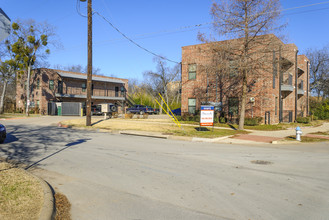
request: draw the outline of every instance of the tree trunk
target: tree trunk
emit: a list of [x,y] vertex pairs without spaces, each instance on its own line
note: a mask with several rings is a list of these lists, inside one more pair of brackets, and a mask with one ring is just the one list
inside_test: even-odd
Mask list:
[[0,99],[0,114],[3,114],[4,110],[3,112],[4,108],[4,99],[6,91],[7,85],[7,79],[4,79],[3,88]]
[[242,90],[241,105],[239,122],[239,126],[238,128],[239,130],[243,130],[244,128],[245,114],[246,104],[247,88],[247,79],[245,70],[244,69],[243,80]]
[[26,84],[26,100],[27,98],[26,102],[27,100],[26,105],[26,115],[29,116],[29,112],[30,98],[30,81],[31,67],[32,66],[28,65],[27,83]]

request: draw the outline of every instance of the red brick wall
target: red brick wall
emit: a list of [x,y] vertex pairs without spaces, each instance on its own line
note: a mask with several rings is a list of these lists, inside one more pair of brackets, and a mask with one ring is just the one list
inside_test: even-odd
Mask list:
[[[219,78],[216,78],[215,70],[207,68],[212,62],[211,48],[213,43],[208,44],[202,44],[182,47],[182,113],[188,113],[188,98],[197,98],[196,108],[200,109],[201,102],[206,100],[214,102],[216,101],[216,87],[217,89],[217,101],[222,101],[223,105],[223,111],[228,113],[228,97],[241,97],[241,81],[230,78],[227,73],[222,74]],[[273,35],[268,35],[269,39],[274,42],[271,48],[264,48],[264,50],[269,49],[264,56],[264,65],[249,76],[249,85],[247,97],[246,113],[246,117],[265,117],[265,112],[270,112],[271,120],[271,124],[279,122],[279,63],[278,65],[279,54],[278,49],[281,45],[281,56],[292,62],[292,65],[284,71],[283,75],[291,74],[293,86],[297,88],[295,84],[295,58],[297,47],[293,44],[286,45]],[[283,115],[284,121],[288,121],[288,112],[292,111],[294,120],[295,108],[295,91],[291,92],[283,92]],[[188,80],[188,64],[193,64],[197,63],[197,72],[195,80]],[[306,92],[304,96],[299,96],[298,103],[298,111],[306,108]],[[277,72],[275,79],[275,88],[273,88],[273,49],[276,50],[275,56]],[[306,56],[298,56],[298,66],[303,69],[306,68]],[[306,71],[298,79],[298,83],[302,78],[304,81],[304,87],[306,87]],[[219,45],[230,42],[228,40],[223,42],[218,42]],[[207,95],[206,91],[207,83],[207,77],[209,86]],[[255,98],[255,103],[250,102],[251,97]],[[277,110],[275,113],[275,106],[277,106]]]
[[[82,92],[82,83],[86,83],[86,80],[78,79],[66,78],[62,78],[58,75],[57,70],[42,68],[34,70],[34,74],[32,74],[31,81],[33,88],[31,95],[31,101],[35,102],[39,101],[39,107],[41,113],[47,114],[48,102],[51,101],[57,102],[61,101],[76,102],[85,102],[85,99],[71,98],[66,98],[56,97],[56,93],[58,93],[58,80],[63,82],[63,94],[82,95],[86,95],[86,91]],[[119,87],[118,97],[124,97],[124,94],[121,93],[121,88],[122,84],[118,83],[102,82],[97,81],[93,81],[94,87],[93,96],[98,96],[115,97],[115,87]],[[16,104],[17,108],[25,109],[26,96],[26,92],[24,89],[25,76],[21,77],[23,78],[17,79],[16,94]],[[106,103],[116,103],[115,100],[102,99],[98,100],[93,100],[93,104]],[[99,77],[113,79],[118,79],[124,82],[124,86],[127,92],[128,90],[128,80],[110,77],[100,76],[96,76]],[[53,90],[49,89],[49,80],[54,80],[54,86]],[[40,87],[41,88],[37,89],[37,82],[38,78],[40,81]],[[83,74],[77,73],[72,74],[82,75]],[[60,71],[63,72],[68,72],[66,71]]]

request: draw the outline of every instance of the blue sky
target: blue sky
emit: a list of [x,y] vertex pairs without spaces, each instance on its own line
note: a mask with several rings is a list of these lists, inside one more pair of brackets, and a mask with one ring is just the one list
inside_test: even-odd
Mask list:
[[[198,28],[194,25],[212,22],[209,13],[212,0],[121,0],[93,0],[93,8],[109,20],[124,33],[142,46],[153,52],[166,57],[172,60],[180,62],[181,58],[181,47],[200,43],[197,39],[198,31],[207,33],[211,32],[210,25],[203,25]],[[46,21],[56,27],[56,32],[64,48],[60,49],[52,49],[48,61],[52,66],[58,64],[63,66],[79,64],[85,66],[87,65],[87,18],[80,16],[76,9],[78,0],[34,0],[30,1],[14,0],[0,0],[0,6],[13,21],[20,19],[33,19],[39,22]],[[125,39],[98,15],[93,16],[93,66],[101,69],[101,73],[105,75],[111,75],[123,78],[136,78],[141,80],[144,71],[154,70],[156,65],[153,61],[153,56],[137,47]],[[285,33],[289,43],[295,43],[302,54],[307,48],[319,48],[329,44],[329,1],[321,0],[281,0],[283,9],[295,8],[283,12],[283,19],[289,23]],[[87,3],[80,2],[80,10],[82,14],[87,14]],[[308,7],[294,8],[316,3],[325,3]]]

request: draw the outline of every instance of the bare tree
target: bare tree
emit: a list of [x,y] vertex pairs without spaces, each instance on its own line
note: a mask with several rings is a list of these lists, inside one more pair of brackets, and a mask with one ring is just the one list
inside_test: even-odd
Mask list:
[[310,86],[312,91],[316,92],[318,99],[318,101],[321,95],[324,97],[329,97],[329,64],[329,47],[327,46],[321,49],[308,49],[306,52],[308,59],[309,57],[310,63]]
[[[169,103],[169,98],[168,85],[174,81],[176,80],[180,80],[180,67],[181,66],[177,65],[173,67],[172,68],[167,66],[167,63],[162,59],[157,57],[153,59],[157,64],[156,71],[148,71],[144,73],[144,77],[146,82],[148,82],[148,83],[153,90],[155,94],[153,94],[156,98],[158,93],[162,94],[166,101],[168,105]],[[161,108],[160,111],[162,113]]]
[[[88,66],[84,67],[83,66],[79,64],[77,65],[69,65],[65,66],[59,65],[54,65],[54,68],[59,70],[63,70],[72,72],[83,73],[87,73],[87,67]],[[101,75],[102,75],[101,72],[100,68],[94,67],[93,66],[92,74]]]
[[[240,130],[244,130],[244,123],[246,107],[246,98],[248,90],[248,82],[252,75],[257,73],[257,72],[264,64],[264,58],[260,55],[265,53],[264,49],[260,50],[266,44],[268,45],[272,42],[265,42],[261,35],[267,34],[281,29],[285,26],[276,24],[280,17],[280,4],[279,0],[218,0],[213,3],[211,10],[211,15],[214,21],[213,26],[214,33],[219,37],[219,40],[228,39],[236,39],[230,41],[229,50],[226,48],[220,59],[227,57],[227,62],[221,69],[219,72],[232,65],[230,61],[234,62],[234,68],[239,76],[239,80],[241,84],[240,98],[239,125]],[[210,42],[215,40],[215,38],[211,36],[207,39],[204,34],[199,34],[199,39],[204,42]],[[217,46],[217,50],[223,50],[222,48]]]
[[32,87],[31,86],[31,76],[32,68],[36,66],[38,62],[45,60],[50,52],[49,45],[54,43],[54,41],[49,41],[54,35],[54,28],[50,25],[46,23],[38,23],[33,20],[29,20],[25,21],[17,21],[12,24],[12,34],[6,42],[7,47],[15,54],[15,60],[21,65],[19,66],[20,70],[19,75],[23,75],[22,79],[26,81],[26,114],[29,115],[30,96]]

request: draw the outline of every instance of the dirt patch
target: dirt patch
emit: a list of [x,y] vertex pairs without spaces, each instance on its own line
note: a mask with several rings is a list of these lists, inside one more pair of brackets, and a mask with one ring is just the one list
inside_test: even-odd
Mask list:
[[70,213],[71,205],[69,201],[66,196],[60,193],[55,193],[55,197],[56,213],[55,220],[71,220],[71,215]]
[[7,163],[1,162],[0,165],[0,220],[10,220],[14,219],[27,220],[39,219],[39,217],[42,207],[44,198],[43,197],[43,189],[38,179],[30,175],[26,172],[24,170],[13,167],[13,165]]

